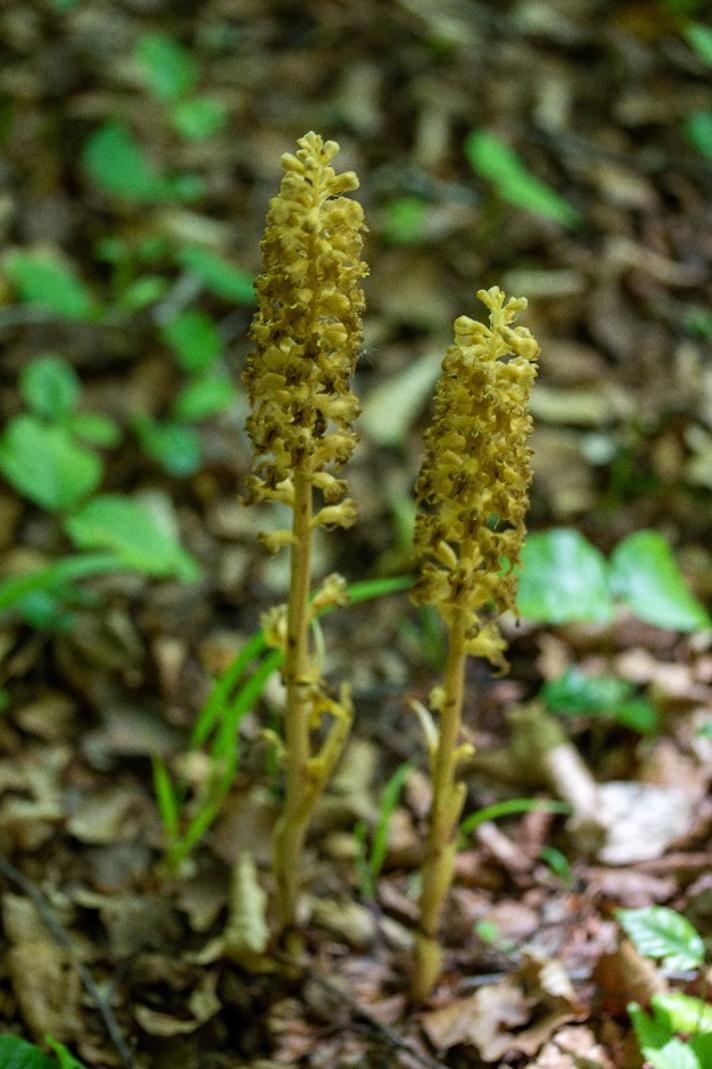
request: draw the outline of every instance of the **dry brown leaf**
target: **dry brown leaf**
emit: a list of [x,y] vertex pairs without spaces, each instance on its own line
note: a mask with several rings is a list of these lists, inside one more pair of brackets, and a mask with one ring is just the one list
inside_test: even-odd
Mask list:
[[508,1049],[512,1035],[507,1029],[523,1025],[528,1021],[535,1001],[525,996],[520,986],[510,979],[503,979],[500,983],[482,986],[474,995],[452,1001],[442,1008],[424,1013],[421,1022],[425,1033],[438,1050],[447,1050],[457,1045],[468,1044],[476,1047],[485,1060],[496,1060]]
[[595,967],[594,974],[603,999],[604,1008],[610,1013],[617,1015],[625,1013],[627,1004],[632,1000],[647,1006],[653,995],[667,990],[667,982],[650,959],[644,958],[628,940],[623,940],[615,952],[601,957]]
[[528,1069],[614,1069],[613,1063],[603,1047],[599,1044],[590,1028],[579,1025],[568,1025],[557,1032],[541,1051],[535,1061],[529,1065]]
[[7,964],[16,997],[23,1017],[35,1039],[42,1041],[48,1033],[60,1041],[72,1040],[81,1029],[80,1005],[81,987],[79,977],[67,952],[55,943],[47,942],[28,942],[11,948],[7,955]]

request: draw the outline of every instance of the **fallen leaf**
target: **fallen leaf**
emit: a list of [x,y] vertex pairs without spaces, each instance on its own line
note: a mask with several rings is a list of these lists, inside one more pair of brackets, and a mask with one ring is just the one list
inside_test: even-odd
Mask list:
[[7,952],[7,966],[22,1016],[34,1038],[42,1042],[48,1033],[60,1041],[72,1040],[82,1029],[80,1013],[81,983],[68,953],[52,941],[24,943],[13,947]]

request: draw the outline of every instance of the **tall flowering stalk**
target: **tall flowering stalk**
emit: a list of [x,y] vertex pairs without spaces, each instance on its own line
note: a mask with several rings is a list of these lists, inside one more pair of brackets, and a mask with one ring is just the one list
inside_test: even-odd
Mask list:
[[489,327],[462,315],[454,323],[455,338],[444,359],[436,394],[434,418],[425,436],[425,456],[415,490],[420,510],[416,523],[415,546],[424,562],[413,596],[416,603],[435,605],[448,630],[448,653],[444,685],[433,690],[430,703],[438,724],[425,709],[419,709],[428,740],[433,796],[424,863],[411,991],[416,1002],[427,998],[440,973],[442,955],[438,939],[439,917],[454,874],[457,830],[466,793],[465,784],[458,780],[458,767],[472,749],[460,740],[466,656],[483,656],[501,670],[506,670],[505,643],[496,620],[504,611],[515,608],[516,584],[515,569],[523,542],[531,471],[529,396],[536,370],[539,347],[527,328],[511,325],[527,304],[525,299],[508,299],[498,287],[476,294],[489,310]]
[[[283,177],[278,195],[271,201],[262,245],[263,270],[256,283],[258,309],[250,333],[255,346],[243,377],[251,405],[247,428],[256,455],[246,497],[251,501],[277,500],[288,506],[293,512],[292,528],[259,536],[270,552],[290,546],[291,570],[288,604],[267,614],[264,623],[268,641],[284,650],[284,676],[287,692],[284,739],[286,780],[284,809],[273,836],[273,866],[277,890],[277,920],[282,929],[294,924],[303,847],[313,808],[342,751],[353,717],[348,690],[344,686],[337,700],[329,696],[322,681],[320,660],[310,650],[309,627],[317,612],[329,604],[343,603],[345,583],[332,576],[311,601],[310,538],[315,527],[350,527],[356,520],[355,505],[346,496],[346,483],[333,474],[349,459],[357,439],[351,426],[360,409],[349,385],[361,342],[361,321],[364,303],[360,280],[368,271],[361,258],[364,225],[361,205],[343,196],[359,187],[354,172],[337,173],[330,165],[340,146],[311,132],[298,140],[298,152],[282,156]],[[324,741],[315,749],[313,733],[325,715],[332,718]],[[322,498],[315,511],[315,490]]]

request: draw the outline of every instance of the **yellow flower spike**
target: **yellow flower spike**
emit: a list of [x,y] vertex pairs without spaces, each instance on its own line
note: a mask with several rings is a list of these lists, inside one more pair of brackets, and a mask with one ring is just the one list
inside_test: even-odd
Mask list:
[[529,393],[537,372],[538,344],[526,328],[512,325],[527,305],[525,298],[507,299],[497,286],[476,294],[489,310],[489,325],[461,316],[454,322],[454,340],[444,359],[436,392],[434,417],[425,437],[425,456],[415,489],[420,510],[416,519],[415,548],[424,562],[412,597],[416,603],[434,605],[448,628],[448,655],[444,686],[435,690],[430,703],[438,718],[437,747],[431,755],[433,798],[422,876],[419,925],[413,965],[412,994],[416,1002],[426,1000],[440,973],[442,956],[438,938],[439,919],[454,871],[457,829],[465,794],[464,785],[457,782],[457,766],[469,753],[459,742],[466,656],[482,656],[503,672],[507,666],[504,654],[506,646],[496,619],[507,610],[516,610],[516,572],[524,537],[531,469]]
[[[340,147],[312,132],[299,139],[297,153],[282,156],[283,175],[278,195],[271,200],[262,244],[263,270],[256,282],[257,311],[250,331],[254,345],[243,376],[251,408],[246,427],[254,448],[254,464],[245,495],[247,501],[277,500],[293,510],[292,530],[263,534],[262,541],[272,553],[288,544],[291,555],[283,670],[287,693],[285,717],[285,804],[274,834],[273,855],[279,928],[289,928],[295,921],[301,856],[313,808],[345,744],[352,713],[347,690],[337,703],[326,695],[321,679],[318,651],[311,651],[309,639],[312,529],[316,526],[350,526],[356,519],[355,505],[347,496],[347,483],[334,475],[351,456],[356,440],[352,425],[360,409],[349,385],[361,344],[361,324],[364,302],[360,281],[368,272],[361,258],[364,223],[360,204],[343,196],[359,187],[354,172],[337,173],[331,165]],[[322,747],[314,756],[312,733],[325,715],[332,720]],[[279,618],[269,618],[269,639],[280,641]],[[324,597],[336,603],[340,596],[333,578]],[[314,513],[314,490],[322,496],[323,506]]]

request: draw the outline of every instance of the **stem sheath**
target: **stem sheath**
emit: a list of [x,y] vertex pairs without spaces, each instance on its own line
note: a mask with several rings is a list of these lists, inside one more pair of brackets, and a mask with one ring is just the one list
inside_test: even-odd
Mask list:
[[450,626],[443,704],[440,712],[437,748],[432,758],[433,772],[433,798],[422,875],[420,902],[420,923],[416,938],[411,992],[414,1002],[422,1002],[427,999],[440,973],[442,954],[438,939],[438,927],[443,905],[453,879],[457,842],[457,829],[465,794],[464,784],[457,783],[457,748],[461,725],[466,654],[464,619],[460,611]]
[[312,486],[310,476],[299,470],[295,477],[295,495],[293,519],[294,543],[291,548],[291,567],[284,674],[287,691],[285,719],[286,780],[284,809],[275,829],[273,866],[277,889],[277,909],[279,930],[292,927],[295,921],[302,853],[309,819],[308,790],[310,751],[310,667],[308,641],[308,603],[310,588],[310,565],[312,502]]

